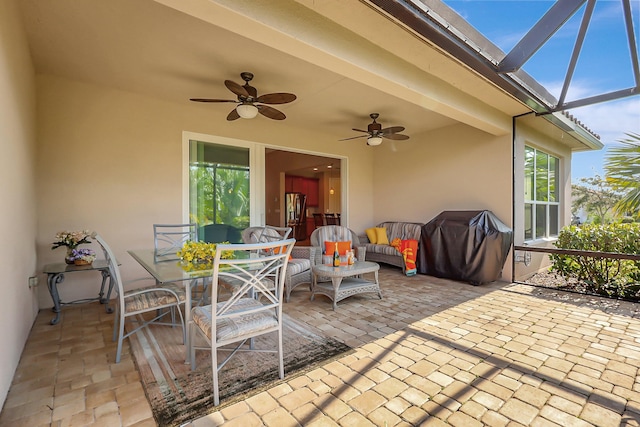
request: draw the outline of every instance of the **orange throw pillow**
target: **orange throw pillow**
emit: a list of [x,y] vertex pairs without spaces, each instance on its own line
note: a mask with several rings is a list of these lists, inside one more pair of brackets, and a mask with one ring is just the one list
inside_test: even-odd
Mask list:
[[[351,241],[339,241],[338,244],[338,251],[339,255],[346,255],[347,251],[351,250]],[[335,249],[335,242],[329,241],[325,241],[325,255],[333,256]]]

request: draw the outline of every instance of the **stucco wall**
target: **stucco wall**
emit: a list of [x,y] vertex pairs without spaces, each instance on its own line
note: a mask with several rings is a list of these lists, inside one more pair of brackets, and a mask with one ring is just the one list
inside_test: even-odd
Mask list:
[[[119,260],[125,281],[148,275],[125,251],[153,247],[152,223],[182,222],[182,131],[246,140],[273,146],[293,146],[315,153],[349,158],[350,223],[361,229],[373,221],[373,153],[358,145],[339,143],[327,137],[287,126],[286,122],[275,122],[259,117],[249,122],[227,122],[219,111],[191,103],[175,104],[131,93],[67,80],[51,76],[38,76],[39,135],[38,166],[41,176],[38,189],[40,223],[38,230],[38,263],[40,267],[47,263],[63,261],[64,248],[50,250],[56,231],[86,229],[95,230],[106,238]],[[96,272],[67,275],[60,289],[64,300],[93,296],[97,290],[99,276]],[[51,300],[46,288],[40,288],[40,307],[50,306]]]
[[[510,135],[496,137],[464,125],[453,125],[427,134],[413,135],[406,141],[385,141],[376,149],[374,197],[375,223],[386,221],[405,221],[426,223],[441,212],[447,210],[490,210],[507,226],[512,227],[512,173],[512,143]],[[503,270],[503,279],[511,280],[511,262],[509,257]]]
[[34,73],[19,13],[13,0],[0,0],[0,95],[0,183],[0,224],[3,243],[0,247],[0,299],[2,306],[0,313],[0,346],[0,406],[4,403],[23,348],[37,311],[36,290],[28,289],[28,277],[34,275],[36,268],[36,211],[34,158],[35,154],[35,84]]
[[[524,160],[524,147],[529,146],[543,151],[556,157],[560,160],[560,175],[558,180],[560,200],[560,221],[559,228],[569,225],[571,220],[571,150],[566,146],[558,143],[543,134],[528,126],[519,123],[516,134],[516,157]],[[542,253],[529,252],[529,259],[526,266],[524,262],[516,262],[514,268],[515,280],[524,280],[535,273],[547,268],[550,264],[548,256]],[[524,245],[524,186],[516,188],[515,199],[515,228],[517,232],[514,236],[515,245]],[[516,168],[515,172],[516,182],[524,182],[524,161],[516,162]],[[553,242],[542,239],[531,243],[541,247],[553,247]],[[526,256],[523,252],[517,251],[518,258]]]

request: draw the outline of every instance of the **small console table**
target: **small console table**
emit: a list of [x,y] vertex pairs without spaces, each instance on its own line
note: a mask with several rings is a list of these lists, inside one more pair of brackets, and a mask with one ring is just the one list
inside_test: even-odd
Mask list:
[[[71,264],[61,263],[48,264],[44,266],[43,272],[47,274],[47,285],[54,304],[52,311],[57,315],[49,322],[53,325],[57,324],[60,320],[61,314],[61,307],[65,305],[98,301],[103,304],[107,305],[105,311],[112,314],[113,310],[108,304],[113,286],[113,282],[109,273],[109,269],[106,260],[95,260],[92,264],[88,265],[79,266]],[[65,274],[70,273],[82,272],[85,271],[99,271],[102,276],[102,281],[100,291],[97,298],[88,298],[67,302],[62,302],[57,289],[58,285],[64,281]],[[105,298],[105,286],[108,280],[109,284]]]

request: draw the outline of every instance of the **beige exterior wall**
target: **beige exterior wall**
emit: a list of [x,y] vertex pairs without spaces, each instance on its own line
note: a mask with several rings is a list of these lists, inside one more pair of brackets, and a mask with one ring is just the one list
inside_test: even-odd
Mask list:
[[[385,141],[380,147],[369,147],[364,144],[344,144],[319,135],[264,120],[231,123],[216,119],[218,112],[160,101],[139,95],[42,75],[38,80],[39,109],[40,113],[39,129],[38,168],[42,175],[38,192],[42,215],[38,232],[38,265],[61,261],[64,249],[49,250],[55,232],[66,229],[89,229],[98,231],[109,241],[121,264],[125,280],[147,275],[125,251],[131,249],[152,247],[152,223],[183,221],[182,182],[184,160],[182,156],[182,132],[187,131],[226,138],[234,138],[269,146],[292,147],[305,152],[344,158],[345,187],[342,210],[350,227],[360,234],[371,225],[384,220],[401,220],[425,222],[443,210],[464,209],[490,209],[510,226],[511,174],[510,136],[496,137],[463,125],[447,127],[427,135],[417,135],[408,141]],[[98,273],[68,274],[60,289],[65,299],[93,296],[96,287],[86,286],[87,281],[98,283]],[[45,288],[40,288],[40,307],[50,306],[50,296]]]
[[[146,276],[146,272],[127,254],[127,250],[153,247],[152,224],[183,221],[182,201],[183,167],[182,143],[184,131],[226,138],[232,138],[271,146],[294,147],[313,153],[348,158],[349,222],[357,229],[364,230],[365,225],[373,223],[373,153],[364,145],[339,143],[324,136],[297,129],[259,117],[250,122],[228,122],[221,119],[220,111],[193,107],[193,103],[175,104],[113,89],[80,83],[49,76],[38,76],[39,125],[38,168],[41,175],[38,190],[41,216],[38,231],[38,266],[63,261],[64,248],[50,250],[54,234],[61,230],[91,229],[102,234],[114,250],[120,263],[125,281]],[[94,272],[68,275],[59,289],[65,300],[95,296],[100,275]],[[40,307],[49,307],[52,301],[45,286],[40,288]]]
[[[376,148],[374,198],[375,223],[386,221],[405,221],[426,223],[441,212],[448,210],[490,210],[507,226],[512,227],[512,153],[511,135],[495,137],[465,125],[454,125],[426,134],[413,136],[407,141],[386,141]],[[503,269],[503,280],[511,280],[511,253]]]
[[[559,229],[570,224],[571,218],[571,150],[566,146],[559,143],[526,125],[518,124],[516,134],[516,155],[515,182],[524,183],[524,147],[529,146],[543,151],[558,158],[560,162],[560,174],[558,182],[560,197],[560,220]],[[533,252],[529,252],[527,266],[524,262],[525,253],[518,250],[514,267],[514,280],[524,280],[535,273],[547,268],[550,264],[547,254]],[[514,225],[515,224],[514,244],[521,246],[525,243],[541,247],[553,247],[553,241],[544,239],[528,242],[524,241],[524,185],[522,184],[516,188],[514,201],[515,211]]]
[[[0,0],[0,94],[0,183],[0,220],[3,243],[0,247],[0,299],[2,306],[0,313],[0,347],[0,402],[4,402],[26,340],[37,312],[36,289],[28,288],[28,277],[35,275],[36,267],[36,250],[37,206],[35,192],[35,144],[36,102],[34,73],[25,36],[20,25],[21,19],[13,1]],[[41,288],[46,288],[46,283],[41,281]]]

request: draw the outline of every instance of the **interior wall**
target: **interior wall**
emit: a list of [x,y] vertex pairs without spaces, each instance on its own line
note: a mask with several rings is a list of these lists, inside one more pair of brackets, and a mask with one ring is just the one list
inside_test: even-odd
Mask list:
[[[490,210],[507,226],[512,227],[512,143],[510,135],[496,137],[461,124],[447,127],[423,135],[413,135],[406,141],[385,141],[376,148],[375,167],[374,204],[375,208],[374,221],[368,227],[384,221],[401,221],[426,223],[441,212],[449,210]],[[503,270],[503,278],[510,280],[512,262],[508,259]]]
[[[4,244],[0,246],[0,298],[2,305],[0,312],[0,322],[3,326],[0,330],[0,406],[3,406],[24,346],[37,312],[36,289],[28,289],[28,277],[36,275],[36,252],[37,206],[35,192],[35,149],[36,103],[34,70],[15,0],[0,0],[0,94],[0,180],[3,184],[0,188],[0,222]],[[42,287],[46,287],[45,282],[40,281]]]
[[[98,231],[109,243],[120,263],[125,281],[149,276],[125,251],[153,247],[152,223],[182,222],[182,131],[254,141],[272,146],[291,147],[350,158],[349,190],[352,195],[351,218],[356,224],[367,224],[372,222],[372,186],[373,180],[372,153],[353,144],[346,145],[325,137],[287,126],[286,121],[278,122],[261,117],[248,121],[225,121],[227,111],[191,103],[185,98],[185,104],[170,103],[135,94],[45,75],[38,77],[39,124],[38,169],[42,176],[38,188],[38,199],[40,203],[37,244],[39,270],[44,264],[63,261],[64,249],[51,250],[51,243],[57,231],[85,229]],[[100,275],[96,272],[67,275],[59,288],[64,300],[96,296]],[[41,287],[39,297],[40,307],[50,307],[51,299],[46,287]]]

